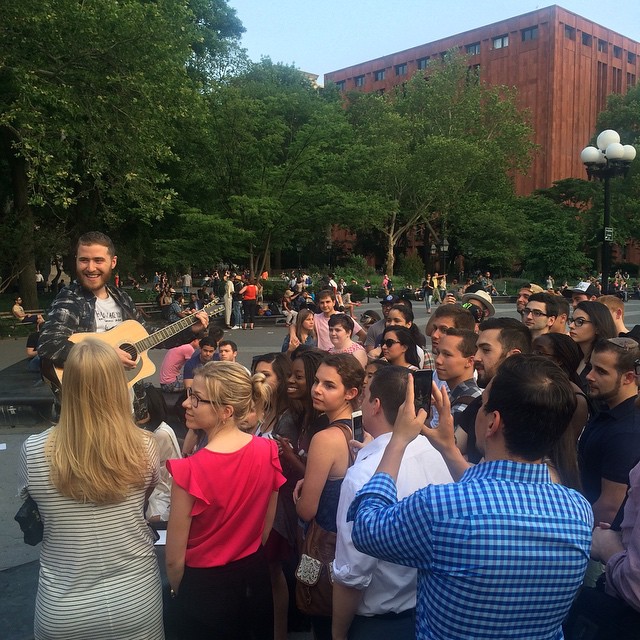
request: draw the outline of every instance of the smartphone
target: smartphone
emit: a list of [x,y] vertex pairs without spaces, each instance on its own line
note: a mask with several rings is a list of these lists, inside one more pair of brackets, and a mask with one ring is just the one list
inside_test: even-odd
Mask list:
[[429,370],[412,371],[414,390],[414,401],[416,412],[422,408],[429,414],[431,405],[433,371]]
[[355,441],[363,442],[364,437],[362,419],[362,413],[361,409],[356,411],[352,412],[352,427]]

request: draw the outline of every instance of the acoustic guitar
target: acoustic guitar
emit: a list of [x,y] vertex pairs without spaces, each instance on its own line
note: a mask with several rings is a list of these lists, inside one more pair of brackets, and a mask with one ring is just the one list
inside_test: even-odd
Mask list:
[[[129,388],[138,381],[153,374],[156,369],[155,365],[147,354],[148,350],[179,333],[194,324],[198,320],[195,313],[179,320],[151,334],[148,333],[142,324],[135,320],[126,320],[109,331],[97,333],[91,332],[82,332],[71,335],[68,340],[74,343],[78,343],[88,339],[96,339],[127,352],[136,363],[135,367],[125,371]],[[52,365],[47,367],[43,361],[42,373],[54,387],[60,388],[63,376],[63,369]],[[210,318],[224,313],[225,307],[216,301],[212,301],[203,307],[200,311],[206,311]]]

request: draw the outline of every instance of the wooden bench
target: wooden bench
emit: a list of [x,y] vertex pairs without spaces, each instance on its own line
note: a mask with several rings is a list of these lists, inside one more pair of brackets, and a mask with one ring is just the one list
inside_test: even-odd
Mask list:
[[[0,336],[11,337],[15,332],[22,336],[34,331],[37,326],[33,323],[24,323],[16,318],[11,311],[6,312],[0,312]],[[45,311],[41,309],[29,310],[25,311],[26,315],[45,315]]]

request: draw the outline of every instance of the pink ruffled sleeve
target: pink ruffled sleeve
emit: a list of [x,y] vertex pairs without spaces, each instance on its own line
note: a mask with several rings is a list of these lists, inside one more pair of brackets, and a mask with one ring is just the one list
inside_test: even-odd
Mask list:
[[198,481],[196,469],[195,471],[192,457],[187,458],[167,460],[166,465],[173,478],[173,481],[190,495],[194,497],[195,501],[191,512],[191,516],[196,516],[203,512],[211,503],[210,503]]
[[280,459],[278,452],[278,444],[273,440],[269,439],[265,439],[271,445],[271,462],[275,470],[273,482],[273,491],[278,491],[281,486],[286,483],[286,479],[282,472],[282,469]]

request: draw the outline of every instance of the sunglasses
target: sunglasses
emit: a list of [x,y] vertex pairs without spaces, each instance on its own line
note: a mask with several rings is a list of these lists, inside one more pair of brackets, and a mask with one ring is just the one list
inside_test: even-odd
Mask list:
[[385,339],[381,344],[382,346],[386,346],[387,348],[391,348],[395,344],[401,344],[400,341],[391,339]]

